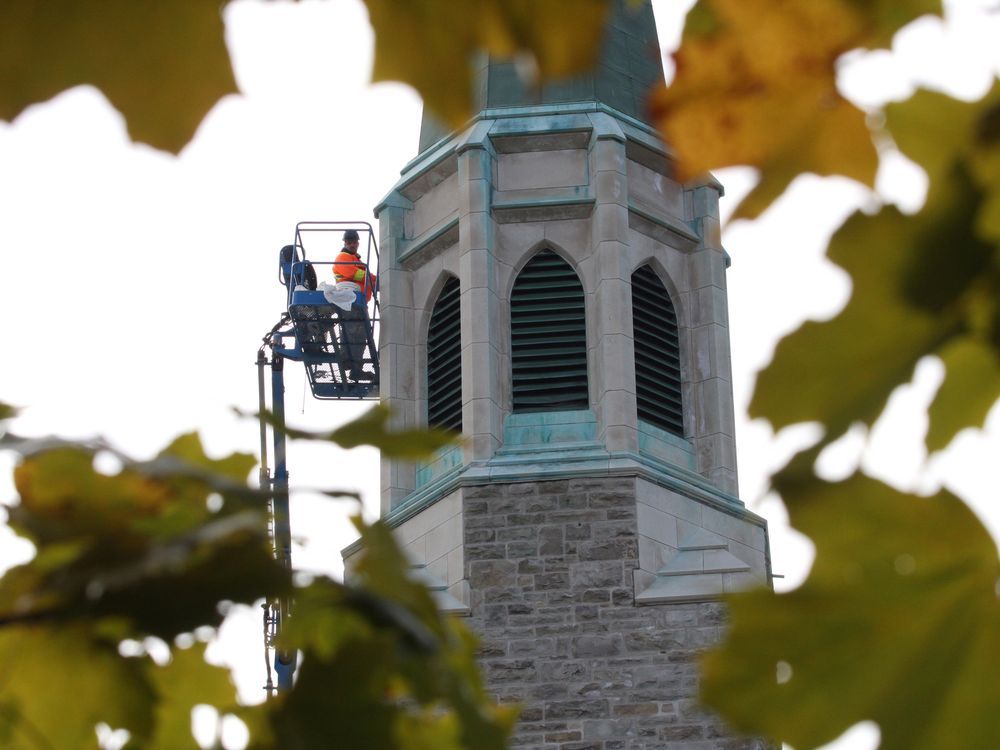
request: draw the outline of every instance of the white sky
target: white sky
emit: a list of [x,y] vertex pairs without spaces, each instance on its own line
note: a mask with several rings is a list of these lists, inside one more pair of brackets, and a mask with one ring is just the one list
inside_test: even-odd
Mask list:
[[[372,220],[372,209],[416,152],[421,106],[412,89],[396,84],[369,85],[373,39],[361,0],[292,3],[238,0],[226,8],[227,38],[241,92],[217,103],[178,158],[129,142],[123,119],[94,87],[74,88],[0,126],[0,240],[4,261],[0,290],[3,319],[11,326],[0,385],[0,400],[26,408],[13,427],[19,434],[104,435],[137,457],[152,454],[179,432],[198,429],[211,453],[258,450],[257,424],[231,416],[230,407],[257,409],[256,348],[282,311],[283,293],[276,279],[277,250],[291,241],[296,220]],[[767,425],[744,417],[755,373],[769,361],[776,340],[808,317],[829,317],[846,301],[850,280],[821,256],[828,236],[852,209],[872,202],[871,194],[847,180],[803,176],[757,223],[732,223],[723,236],[734,263],[729,273],[731,330],[742,497],[751,509],[769,518],[773,561],[779,590],[801,582],[811,561],[811,543],[789,529],[780,503],[764,494],[766,478],[810,432],[794,427],[775,437]],[[969,429],[945,454],[928,462],[922,446],[925,404],[942,375],[939,363],[922,362],[913,385],[899,389],[870,437],[858,430],[825,454],[822,469],[831,476],[844,475],[857,466],[899,487],[934,490],[942,480],[969,502],[998,539],[1000,524],[993,467],[1000,450],[1000,409],[994,408],[986,433]],[[919,20],[897,38],[894,52],[853,53],[841,73],[842,88],[862,106],[907,96],[915,79],[969,99],[984,94],[1000,67],[1000,13],[984,14],[988,0],[950,3],[950,21]],[[368,518],[378,516],[377,453],[291,444],[288,461],[293,486],[361,488]],[[339,574],[341,549],[355,537],[345,519],[354,507],[305,495],[293,501],[293,532],[302,540],[293,553],[298,568]],[[215,654],[234,665],[241,693],[247,701],[263,698],[258,610],[239,608]],[[303,370],[293,362],[286,370],[286,406],[290,423],[324,429],[358,415],[365,407],[306,398]],[[891,157],[879,177],[881,195],[912,211],[921,202],[925,179],[906,159]],[[663,46],[676,46],[679,19],[691,1],[654,0]],[[0,569],[24,558],[31,550],[0,526]],[[754,176],[748,169],[719,172],[732,198],[746,192]],[[839,749],[873,747],[878,730],[860,726],[835,746]],[[0,457],[0,501],[13,500],[8,457]]]

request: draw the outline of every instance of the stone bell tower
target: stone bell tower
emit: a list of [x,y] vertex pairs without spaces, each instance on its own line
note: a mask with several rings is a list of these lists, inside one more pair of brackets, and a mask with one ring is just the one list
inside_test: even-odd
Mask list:
[[484,59],[478,80],[479,113],[461,133],[443,133],[425,116],[418,156],[403,168],[399,182],[375,209],[381,230],[381,392],[401,426],[439,425],[462,431],[463,442],[421,465],[382,460],[382,513],[445,610],[465,616],[482,639],[481,663],[488,687],[498,698],[525,706],[515,739],[517,746],[555,750],[762,746],[758,740],[735,737],[696,705],[698,651],[718,640],[724,616],[719,593],[771,582],[767,525],[738,499],[726,289],[727,256],[720,243],[718,182],[681,185],[672,178],[671,152],[645,119],[644,93],[663,76],[651,7],[622,0],[613,13],[599,66],[592,75],[537,90],[524,89],[511,66]]

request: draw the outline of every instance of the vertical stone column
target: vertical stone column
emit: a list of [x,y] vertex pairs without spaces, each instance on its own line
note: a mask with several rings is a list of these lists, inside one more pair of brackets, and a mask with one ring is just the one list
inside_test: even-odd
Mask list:
[[692,358],[691,387],[694,403],[694,438],[698,470],[720,489],[734,496],[738,495],[734,414],[726,281],[727,256],[721,244],[718,202],[722,189],[718,182],[713,181],[691,187],[687,194],[692,224],[702,241],[698,250],[691,254],[689,268],[691,283],[689,318],[689,348],[696,354]]
[[[381,303],[379,341],[380,375],[380,390],[382,398],[393,398],[393,426],[401,429],[417,427],[415,368],[416,352],[415,311],[412,290],[412,273],[399,264],[399,257],[405,238],[404,220],[406,211],[412,208],[412,202],[394,190],[376,209],[380,232],[380,258],[379,279]],[[381,511],[383,515],[389,512],[395,503],[414,490],[415,484],[415,469],[412,463],[381,460]]]
[[594,143],[592,183],[596,201],[593,222],[593,238],[595,255],[592,292],[593,298],[588,319],[588,347],[590,351],[591,393],[597,419],[599,436],[610,452],[638,450],[638,436],[636,428],[636,396],[630,281],[628,262],[629,234],[627,164],[624,137],[616,133],[600,133]]
[[497,288],[496,261],[494,253],[495,227],[490,210],[493,181],[493,155],[482,142],[460,150],[458,157],[461,308],[463,429],[467,437],[464,449],[464,463],[488,460],[502,443],[503,411],[499,399],[504,390],[501,348],[503,335],[502,308]]

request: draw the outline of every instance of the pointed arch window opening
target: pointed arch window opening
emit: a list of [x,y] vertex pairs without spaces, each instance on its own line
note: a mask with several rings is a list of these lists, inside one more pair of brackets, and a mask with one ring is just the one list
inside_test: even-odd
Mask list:
[[638,418],[680,437],[684,437],[683,410],[681,380],[679,330],[676,312],[667,290],[651,266],[645,265],[635,271],[631,277],[637,406]]
[[526,264],[515,281],[510,300],[511,322],[512,404],[514,413],[584,409],[589,405],[584,294],[582,285],[574,269],[551,249],[543,249]]
[[432,309],[428,330],[427,347],[427,426],[444,428],[458,432],[462,432],[462,389],[460,284],[457,278],[451,277],[444,285]]

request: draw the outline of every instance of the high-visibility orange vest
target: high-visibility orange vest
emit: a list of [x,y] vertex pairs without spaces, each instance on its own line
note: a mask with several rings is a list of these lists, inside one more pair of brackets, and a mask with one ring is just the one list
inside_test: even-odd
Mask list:
[[[376,284],[377,278],[375,274],[369,273],[366,266],[357,255],[344,250],[337,255],[333,265],[334,276],[337,281],[350,281],[356,283],[364,290],[366,302],[370,300]],[[364,271],[364,276],[360,281],[355,278],[359,270]]]

